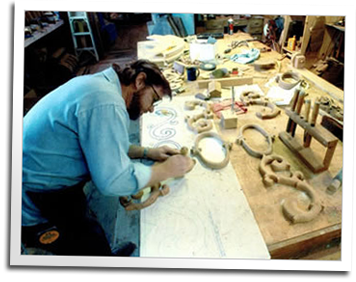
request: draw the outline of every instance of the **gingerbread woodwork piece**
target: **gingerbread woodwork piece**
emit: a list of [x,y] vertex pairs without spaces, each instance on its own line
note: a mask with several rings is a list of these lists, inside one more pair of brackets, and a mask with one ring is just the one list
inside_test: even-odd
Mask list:
[[[230,156],[229,150],[230,151],[232,147],[232,144],[223,141],[217,133],[211,132],[205,132],[200,134],[196,137],[196,138],[194,146],[191,150],[192,155],[198,156],[201,161],[208,167],[212,169],[221,169],[227,166]],[[225,158],[220,162],[214,162],[205,158],[202,152],[201,148],[199,148],[199,143],[202,139],[207,138],[208,138],[211,137],[215,138],[219,140],[224,144],[222,146],[225,150]]]
[[[272,144],[274,137],[270,135],[260,126],[256,124],[247,124],[240,128],[238,139],[237,137],[236,142],[236,143],[242,146],[250,155],[255,157],[260,158],[264,155],[268,155],[272,153],[273,147],[272,149]],[[248,129],[252,129],[250,128],[255,129],[259,132],[265,137],[268,144],[268,148],[264,151],[260,151],[254,150],[247,144],[246,140],[243,135],[245,130]]]
[[245,106],[254,105],[258,105],[266,107],[270,109],[271,111],[266,112],[268,111],[258,112],[257,111],[256,116],[261,119],[270,119],[276,117],[281,111],[275,104],[271,102],[266,98],[262,97],[260,94],[249,91],[248,91],[241,94],[240,99],[243,103]]
[[213,124],[211,120],[213,117],[214,116],[211,110],[211,107],[207,102],[195,100],[196,101],[186,101],[184,105],[185,109],[188,110],[194,110],[198,105],[206,109],[201,113],[193,116],[186,115],[185,120],[187,123],[189,129],[196,133],[199,133],[211,130],[213,126]]
[[322,210],[322,206],[318,198],[317,193],[305,180],[303,174],[298,171],[294,173],[290,172],[290,164],[285,161],[281,156],[275,155],[270,155],[268,156],[264,155],[259,166],[259,171],[263,178],[263,182],[267,188],[271,187],[276,184],[293,187],[294,188],[305,193],[309,199],[309,204],[305,209],[301,208],[296,199],[289,198],[284,200],[281,205],[283,213],[288,220],[292,223],[302,223],[311,221],[317,217]]
[[[150,192],[150,194],[146,200],[142,202],[139,202],[144,195],[144,191],[140,190],[137,194],[129,196],[125,196],[119,197],[119,201],[121,205],[125,208],[126,211],[139,210],[140,210],[152,205],[160,196],[164,196],[168,194],[170,190],[169,186],[166,184],[161,185],[161,183],[160,182],[150,187],[149,186]],[[182,147],[180,151],[180,154],[187,156],[190,150],[186,147]],[[137,200],[138,202],[134,202],[133,200]],[[194,161],[193,159],[194,163],[195,165],[195,159]]]

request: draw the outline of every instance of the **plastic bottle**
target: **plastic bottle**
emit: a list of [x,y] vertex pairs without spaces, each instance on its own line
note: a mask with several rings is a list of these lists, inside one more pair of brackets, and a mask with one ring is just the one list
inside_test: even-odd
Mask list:
[[296,43],[296,37],[294,34],[293,38],[289,38],[288,41],[288,49],[292,51],[296,50],[295,49]]
[[234,31],[234,22],[232,18],[231,17],[228,21],[228,31],[230,35],[232,35]]

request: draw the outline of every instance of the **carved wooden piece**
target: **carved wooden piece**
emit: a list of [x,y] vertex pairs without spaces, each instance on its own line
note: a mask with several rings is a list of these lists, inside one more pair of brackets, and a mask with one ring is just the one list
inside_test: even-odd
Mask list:
[[200,106],[205,108],[206,110],[210,110],[210,106],[207,102],[198,100],[194,100],[192,101],[186,101],[184,104],[185,111],[186,110],[193,110],[197,107],[195,106]]
[[[271,154],[273,149],[272,146],[273,138],[260,126],[256,124],[247,124],[240,128],[239,136],[236,140],[236,143],[243,146],[246,151],[252,156],[259,158],[262,158],[263,155],[267,155]],[[260,151],[254,150],[248,146],[247,142],[243,136],[243,134],[246,129],[251,129],[249,128],[255,129],[261,133],[266,139],[269,146],[265,151]]]
[[[140,210],[147,207],[151,205],[156,201],[159,196],[164,196],[168,194],[169,192],[169,186],[165,184],[161,187],[161,183],[159,183],[149,188],[151,189],[150,193],[150,196],[143,202],[134,203],[127,197],[120,197],[120,202],[125,208],[125,210],[129,211],[136,210]],[[142,197],[143,193],[142,193],[141,197],[137,197],[137,193],[135,199],[139,199]]]
[[269,112],[264,113],[262,112],[258,112],[257,111],[256,116],[261,119],[270,119],[276,117],[281,112],[279,108],[273,103],[271,102],[266,98],[261,97],[261,95],[253,92],[248,91],[241,94],[240,99],[243,103],[245,106],[254,105],[258,105],[270,108],[272,110]]
[[189,129],[197,133],[199,133],[211,130],[213,126],[213,124],[211,120],[207,120],[213,118],[213,113],[209,110],[205,110],[200,114],[193,116],[192,117],[188,116],[185,117],[185,122],[186,120]]
[[[259,168],[260,173],[263,177],[263,181],[266,187],[270,187],[277,183],[280,184],[290,186],[305,193],[310,198],[310,203],[306,210],[303,210],[299,207],[296,199],[286,199],[282,204],[283,213],[286,217],[289,220],[293,223],[300,223],[312,221],[322,210],[322,206],[319,201],[316,191],[306,182],[302,173],[298,171],[294,173],[290,172],[290,167],[290,166],[281,156],[273,155],[268,156],[264,155],[260,163]],[[275,172],[284,172],[289,172],[289,176],[280,175]]]
[[[233,145],[223,141],[217,133],[211,132],[205,132],[200,134],[196,137],[194,146],[191,150],[192,155],[198,156],[203,163],[208,167],[212,169],[220,169],[224,168],[228,164],[230,156],[229,150],[230,151],[232,146]],[[219,140],[223,143],[222,147],[225,149],[226,155],[225,153],[225,158],[220,162],[213,162],[205,158],[203,154],[202,155],[201,150],[199,147],[199,142],[203,139],[208,137],[212,137],[215,138]]]
[[[133,202],[132,199],[139,200],[141,199],[144,194],[143,190],[141,190],[136,194],[129,197],[125,196],[119,197],[119,201],[122,206],[124,207],[126,211],[139,210],[143,209],[155,203],[158,198],[158,197],[167,195],[169,193],[170,189],[168,185],[164,184],[163,183],[162,187],[160,182],[150,187],[150,194],[148,198],[144,201],[142,202]],[[180,151],[180,154],[187,156],[189,149],[186,147],[182,147]],[[194,162],[195,164],[195,159]]]
[[[284,73],[279,77],[277,77],[279,87],[280,87],[286,90],[289,90],[296,86],[299,82],[300,84],[301,79],[300,75],[297,73],[292,71],[288,71]],[[291,79],[295,80],[292,82],[288,81]]]

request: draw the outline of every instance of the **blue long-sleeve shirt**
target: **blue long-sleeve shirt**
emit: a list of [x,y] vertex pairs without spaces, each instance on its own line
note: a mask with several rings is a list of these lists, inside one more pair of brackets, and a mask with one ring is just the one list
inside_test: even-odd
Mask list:
[[114,196],[132,195],[147,184],[151,176],[151,168],[141,163],[132,162],[128,156],[129,143],[129,117],[122,95],[121,87],[118,77],[113,69],[110,68],[102,72],[92,75],[86,75],[74,78],[50,93],[43,98],[28,112],[23,121],[23,162],[22,197],[22,225],[29,226],[46,222],[40,212],[27,196],[26,191],[40,192],[46,190],[55,190],[74,185],[82,181],[91,179],[102,194]]

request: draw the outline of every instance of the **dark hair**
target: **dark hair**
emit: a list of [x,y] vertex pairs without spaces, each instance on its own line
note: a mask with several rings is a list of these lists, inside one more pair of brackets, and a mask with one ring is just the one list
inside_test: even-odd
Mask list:
[[123,68],[119,68],[121,67],[115,63],[111,65],[119,77],[120,82],[127,86],[135,82],[137,76],[140,72],[144,72],[146,75],[146,79],[145,83],[149,85],[153,85],[162,86],[163,88],[164,95],[168,95],[172,99],[172,92],[169,83],[162,73],[157,65],[147,60],[138,60],[134,62],[127,65]]

